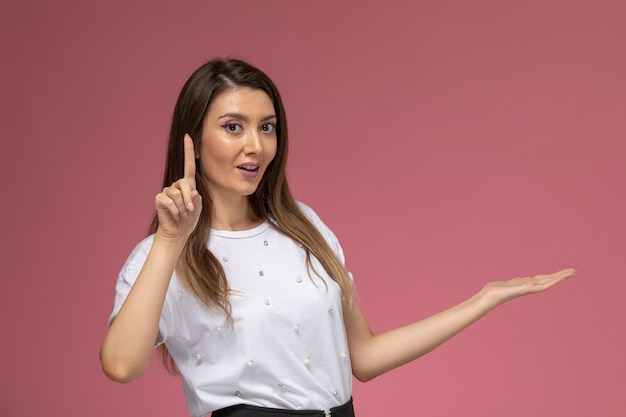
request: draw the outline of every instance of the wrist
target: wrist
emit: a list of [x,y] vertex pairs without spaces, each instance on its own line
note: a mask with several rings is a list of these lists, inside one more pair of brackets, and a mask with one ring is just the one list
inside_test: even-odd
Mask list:
[[177,250],[182,251],[187,241],[188,236],[174,236],[163,233],[158,228],[154,235],[153,246],[159,246],[171,250]]
[[476,304],[480,306],[484,310],[487,312],[491,311],[504,302],[498,295],[491,290],[489,284],[487,284],[473,297]]

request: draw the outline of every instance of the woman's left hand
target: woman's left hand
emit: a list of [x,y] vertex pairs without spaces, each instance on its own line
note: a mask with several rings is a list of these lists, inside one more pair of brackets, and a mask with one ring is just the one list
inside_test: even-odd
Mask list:
[[348,338],[353,373],[360,381],[367,381],[387,371],[417,358],[434,349],[488,313],[499,305],[516,298],[529,294],[543,292],[565,279],[573,275],[576,271],[570,268],[558,272],[489,283],[478,293],[461,303],[430,317],[390,331],[378,334],[373,333],[357,303],[351,308],[344,309],[344,320]]
[[575,274],[576,270],[572,268],[568,268],[557,272],[526,277],[515,278],[507,281],[497,281],[488,283],[482,290],[482,295],[492,303],[494,307],[508,301],[525,295],[543,292]]

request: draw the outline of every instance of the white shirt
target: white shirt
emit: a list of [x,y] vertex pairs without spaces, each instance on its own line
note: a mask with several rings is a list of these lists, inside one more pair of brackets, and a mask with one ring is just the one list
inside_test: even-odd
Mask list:
[[[216,308],[207,308],[186,290],[174,274],[170,282],[159,325],[160,335],[180,370],[190,415],[199,417],[217,409],[236,404],[244,404],[287,409],[314,409],[325,410],[346,403],[351,396],[352,382],[350,361],[343,319],[340,289],[315,258],[313,264],[323,281],[312,270],[309,278],[304,249],[266,222],[246,231],[211,231],[208,248],[222,264],[230,286],[233,324],[228,324],[223,313]],[[153,240],[151,236],[142,241],[133,251],[120,273],[116,287],[115,307],[110,320],[115,317],[144,263]],[[301,203],[301,208],[326,239],[343,263],[343,253],[335,236],[310,208]]]

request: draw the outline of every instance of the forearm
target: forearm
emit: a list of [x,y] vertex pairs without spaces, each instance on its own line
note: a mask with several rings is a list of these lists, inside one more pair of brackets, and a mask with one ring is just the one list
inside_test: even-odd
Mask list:
[[358,379],[364,381],[369,380],[392,369],[407,363],[431,351],[485,315],[497,305],[488,300],[483,290],[476,295],[453,307],[420,321],[380,334],[361,332],[361,340],[355,340],[350,342],[353,371]]
[[158,333],[159,322],[169,282],[176,266],[184,243],[168,241],[156,236],[145,263],[125,301],[106,334],[101,349],[100,356],[104,372],[112,379],[121,382],[129,382],[140,376],[147,370]]

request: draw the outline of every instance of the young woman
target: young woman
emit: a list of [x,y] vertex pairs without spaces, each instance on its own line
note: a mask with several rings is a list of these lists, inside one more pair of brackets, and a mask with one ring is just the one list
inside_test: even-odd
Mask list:
[[156,213],[149,236],[134,249],[118,277],[114,310],[100,351],[104,373],[114,381],[129,382],[141,376],[148,368],[154,346],[159,344],[170,367],[182,377],[189,410],[192,416],[271,416],[313,415],[354,416],[351,399],[351,377],[366,381],[432,350],[504,302],[523,295],[544,291],[575,273],[571,268],[551,274],[490,283],[470,299],[430,318],[381,334],[373,334],[356,300],[350,275],[345,270],[342,250],[335,236],[308,206],[293,200],[285,176],[288,142],[286,115],[278,91],[266,74],[244,62],[232,59],[211,61],[194,72],[181,91],[174,111],[162,191],[155,198]]

